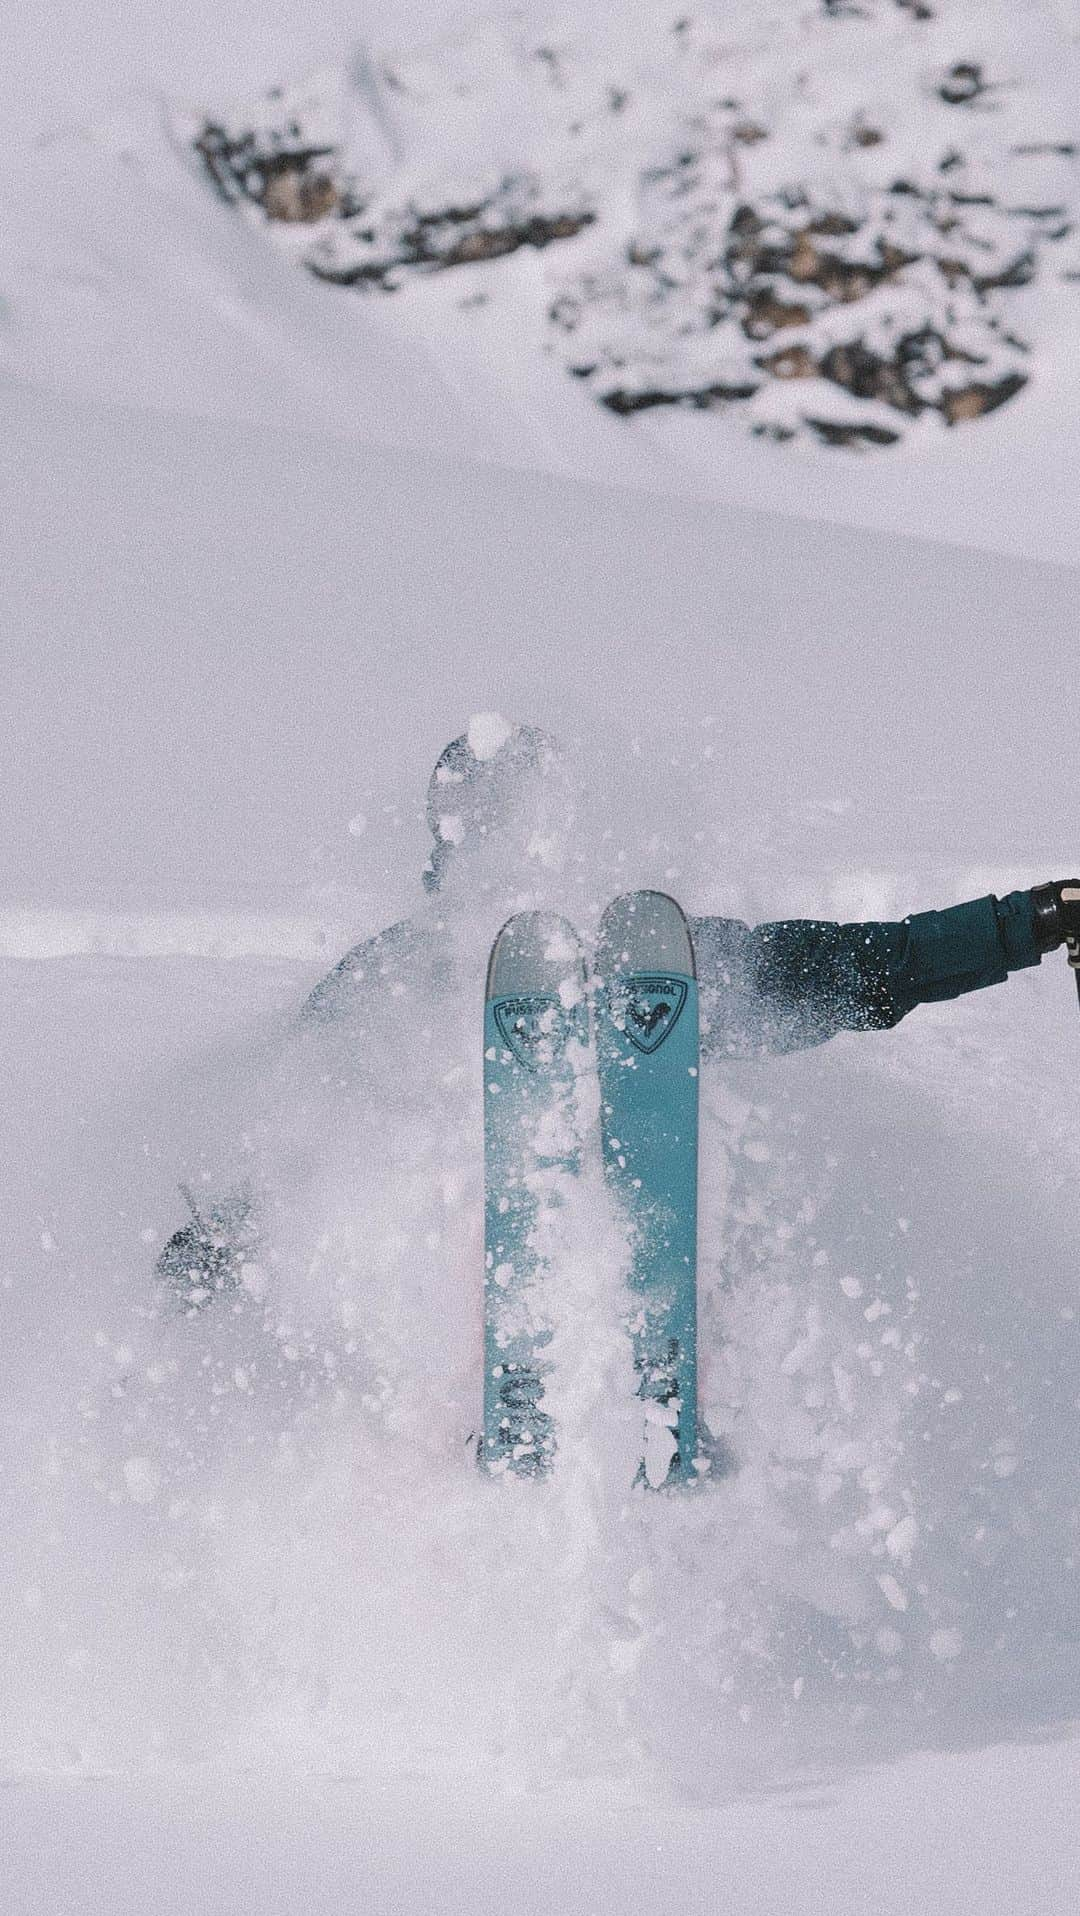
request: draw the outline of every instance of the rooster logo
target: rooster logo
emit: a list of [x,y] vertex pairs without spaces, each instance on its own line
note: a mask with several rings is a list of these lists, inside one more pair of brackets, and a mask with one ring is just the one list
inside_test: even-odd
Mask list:
[[614,1022],[638,1051],[648,1055],[657,1051],[674,1028],[684,1008],[687,998],[687,985],[685,980],[667,975],[636,974],[616,987],[611,993],[611,1011]]

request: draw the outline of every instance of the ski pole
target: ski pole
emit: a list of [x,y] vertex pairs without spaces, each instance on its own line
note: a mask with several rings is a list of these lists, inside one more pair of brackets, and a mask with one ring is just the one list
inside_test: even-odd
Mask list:
[[1080,939],[1071,937],[1065,940],[1069,964],[1073,971],[1077,986],[1078,1000],[1080,1000]]
[[[1069,964],[1073,971],[1077,986],[1078,1000],[1080,1000],[1080,936],[1070,935],[1064,940]],[[1080,888],[1069,886],[1062,886],[1061,897],[1063,903],[1080,903]]]
[[[189,1185],[182,1182],[177,1186],[180,1194],[188,1205],[197,1228],[204,1237],[208,1237],[209,1235]],[[1078,974],[1078,988],[1080,988],[1080,974]]]

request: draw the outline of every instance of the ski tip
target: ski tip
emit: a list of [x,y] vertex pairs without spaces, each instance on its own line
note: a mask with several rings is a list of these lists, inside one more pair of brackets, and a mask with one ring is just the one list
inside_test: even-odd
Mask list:
[[487,972],[486,995],[488,1000],[534,993],[556,993],[571,980],[585,990],[585,954],[577,933],[567,920],[552,912],[532,911],[515,915],[503,927],[493,945]]
[[669,971],[696,979],[696,967],[693,940],[688,920],[679,903],[667,894],[658,891],[641,890],[622,895],[609,904],[602,917],[598,937],[598,966],[602,975],[648,971]]

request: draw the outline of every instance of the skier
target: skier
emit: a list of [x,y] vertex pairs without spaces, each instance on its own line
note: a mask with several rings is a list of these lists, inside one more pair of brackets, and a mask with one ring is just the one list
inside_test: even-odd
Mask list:
[[[910,915],[902,921],[847,924],[793,919],[750,927],[739,921],[714,917],[690,918],[699,982],[702,1054],[736,1057],[789,1052],[821,1044],[841,1031],[881,1031],[893,1027],[919,1004],[948,1000],[1004,981],[1011,972],[1037,965],[1046,953],[1080,940],[1080,881],[1066,880]],[[426,810],[435,845],[422,879],[428,893],[440,896],[455,866],[467,877],[469,859],[506,843],[508,875],[529,858],[555,870],[572,821],[572,799],[562,754],[555,741],[537,728],[485,718],[445,748],[432,774]],[[300,1022],[310,1029],[346,1024],[379,983],[410,974],[451,985],[452,962],[438,927],[406,919],[351,949],[313,990],[301,1009]],[[200,1303],[235,1284],[241,1263],[258,1239],[254,1205],[245,1191],[233,1192],[203,1212],[190,1197],[191,1221],[171,1236],[155,1268],[188,1303]]]
[[[454,945],[468,942],[469,928],[489,892],[501,900],[518,889],[527,869],[556,874],[573,824],[572,794],[563,751],[549,735],[532,726],[512,726],[494,714],[473,718],[468,733],[452,741],[439,756],[429,782],[425,815],[435,843],[421,878],[434,908],[398,922],[349,950],[309,995],[299,1010],[298,1033],[331,1041],[370,1013],[373,996],[402,988],[425,999],[452,994],[456,990]],[[187,1308],[197,1308],[238,1285],[245,1262],[257,1261],[260,1236],[258,1207],[247,1184],[242,1182],[202,1200],[185,1183],[178,1186],[192,1216],[166,1241],[154,1269]],[[446,887],[451,868],[457,883]]]

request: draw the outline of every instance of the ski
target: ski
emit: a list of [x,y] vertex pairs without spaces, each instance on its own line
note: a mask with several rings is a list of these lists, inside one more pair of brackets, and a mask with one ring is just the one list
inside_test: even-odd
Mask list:
[[488,966],[484,1029],[485,1197],[484,1354],[483,1426],[479,1446],[480,1461],[491,1473],[538,1477],[549,1471],[558,1437],[544,1403],[545,1353],[552,1330],[543,1290],[549,1259],[545,1227],[565,1197],[566,1179],[579,1169],[581,1145],[574,1086],[589,1041],[585,955],[575,930],[552,913],[530,912],[512,917],[495,940]]
[[602,917],[598,945],[597,1051],[600,1076],[602,1148],[606,1177],[630,1225],[632,1310],[630,1324],[639,1392],[644,1410],[639,1478],[653,1488],[695,1480],[697,1474],[696,1283],[699,1028],[695,958],[689,925],[678,904],[662,892],[640,891],[616,899]]

